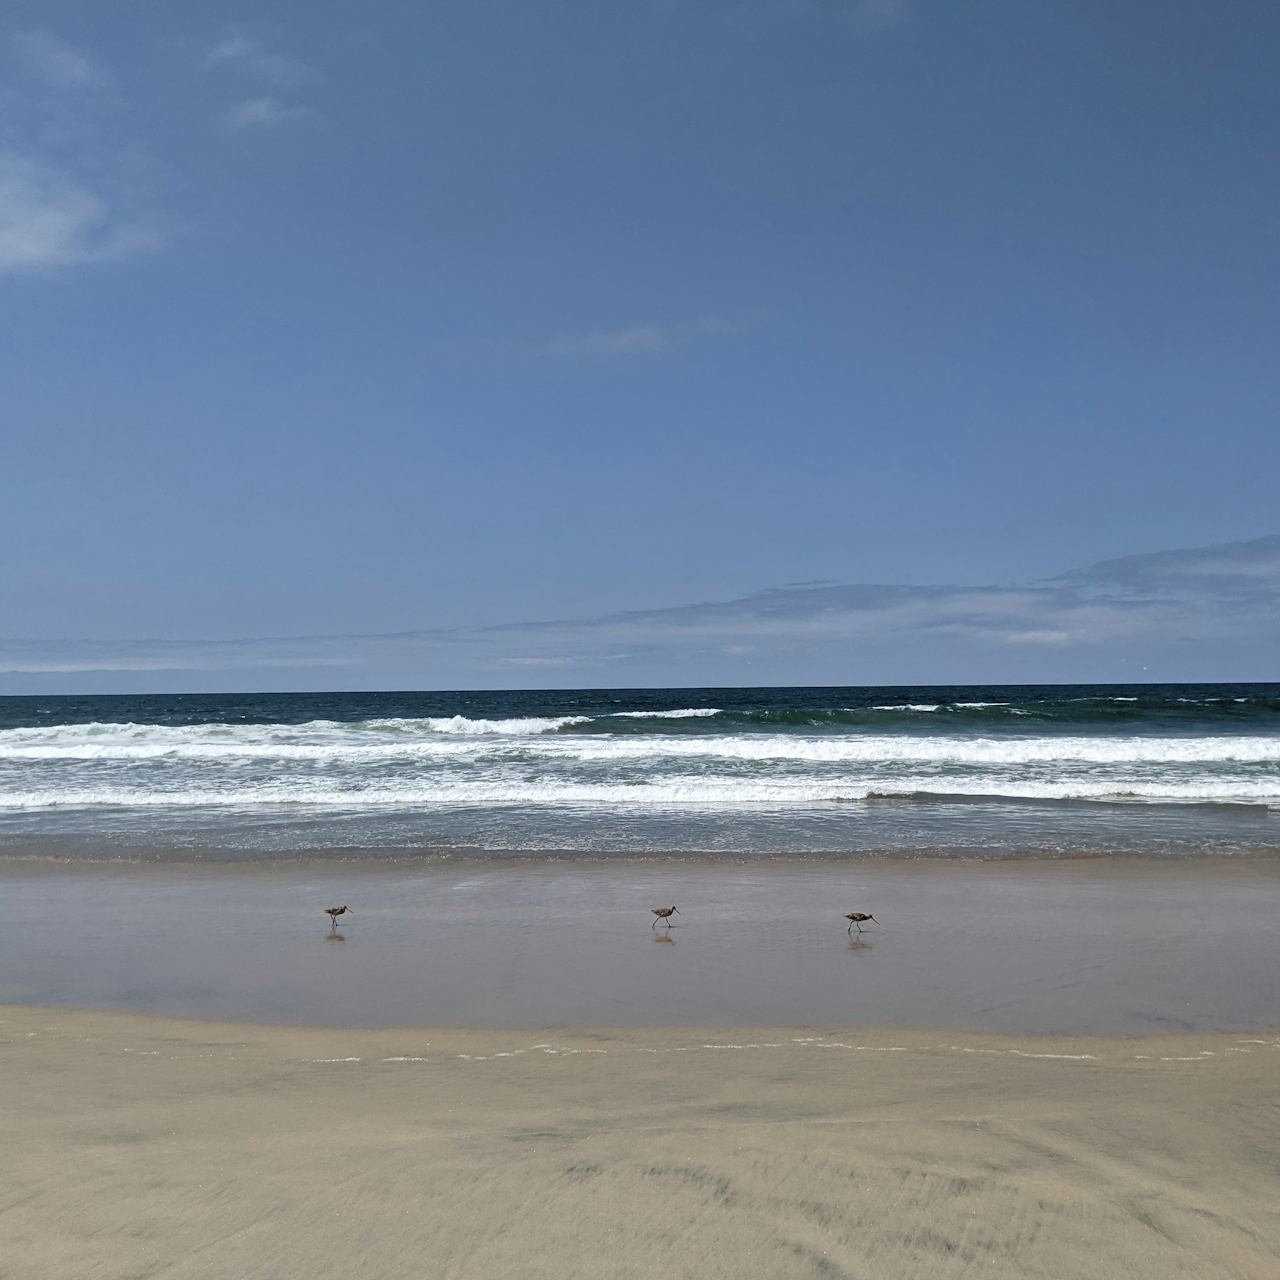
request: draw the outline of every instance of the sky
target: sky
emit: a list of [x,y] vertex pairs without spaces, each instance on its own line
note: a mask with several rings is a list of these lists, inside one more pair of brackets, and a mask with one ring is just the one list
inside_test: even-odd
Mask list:
[[[996,668],[1036,678],[1116,679],[1136,666],[1189,678],[1280,679],[1273,604],[1182,582],[1197,658],[1174,655],[1129,583],[1124,626],[1066,602],[1062,577],[1114,559],[1229,546],[1232,563],[1270,562],[1278,518],[1279,8],[1265,3],[906,0],[540,0],[259,4],[9,1],[0,34],[0,691],[669,683],[933,681]],[[1002,591],[1004,630],[970,626],[964,662],[939,618],[972,617],[978,588]],[[909,592],[922,609],[893,621],[856,584]],[[697,616],[715,638],[685,645],[650,634]],[[760,617],[782,610],[790,640],[760,652]],[[1009,663],[1010,637],[1035,635],[1027,664]],[[355,636],[365,647],[338,652],[315,638]],[[390,635],[452,638],[388,649]],[[268,653],[244,643],[311,637]]]
[[902,584],[818,585],[773,588],[731,600],[540,622],[355,635],[210,640],[0,641],[0,692],[224,692],[256,690],[712,687],[758,685],[843,685],[1252,682],[1275,674],[1280,645],[1280,535],[1244,543],[1125,557],[1024,585],[915,586]]

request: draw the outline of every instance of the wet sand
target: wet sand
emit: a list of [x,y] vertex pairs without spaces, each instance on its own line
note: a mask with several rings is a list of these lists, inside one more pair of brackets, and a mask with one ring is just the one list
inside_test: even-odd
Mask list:
[[[302,1024],[523,1026],[864,1024],[1028,1032],[1133,1032],[1280,1027],[1280,861],[1272,859],[1095,859],[1075,861],[636,861],[294,862],[213,867],[0,862],[0,1001]],[[880,922],[850,940],[842,914],[872,910]],[[650,929],[650,906],[679,904],[671,932]],[[353,907],[333,939],[322,907],[343,903]]]
[[123,1013],[0,1007],[0,1093],[6,1157],[0,1164],[0,1273],[25,1279],[221,1276],[308,1280],[336,1277],[731,1278],[854,1277],[1269,1278],[1280,1272],[1280,1036],[1028,1037],[870,1029],[651,1028],[529,1032],[471,1029],[316,1029],[166,1020]]

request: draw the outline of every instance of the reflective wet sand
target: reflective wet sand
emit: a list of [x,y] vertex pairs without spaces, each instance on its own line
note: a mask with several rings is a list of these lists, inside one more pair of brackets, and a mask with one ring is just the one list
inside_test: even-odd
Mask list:
[[[1232,1030],[1280,1027],[1280,862],[1091,860],[1075,862],[620,862],[310,863],[216,867],[0,863],[0,1002],[103,1007],[179,1015],[330,1025],[600,1026],[681,1024],[943,1026],[1017,1032]],[[843,915],[871,911],[879,922],[849,937]],[[674,928],[651,927],[651,908],[675,904]],[[343,904],[351,908],[333,931],[323,908]]]

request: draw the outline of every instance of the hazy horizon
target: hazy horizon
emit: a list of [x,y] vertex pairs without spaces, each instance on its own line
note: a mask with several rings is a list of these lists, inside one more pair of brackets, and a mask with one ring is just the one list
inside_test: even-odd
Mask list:
[[1050,580],[1024,585],[935,586],[810,584],[766,590],[732,600],[558,621],[379,635],[197,641],[0,641],[0,692],[264,692],[396,689],[503,689],[996,684],[1021,683],[1263,682],[1276,678],[1280,639],[1280,535],[1246,543],[1130,557],[1086,567]]

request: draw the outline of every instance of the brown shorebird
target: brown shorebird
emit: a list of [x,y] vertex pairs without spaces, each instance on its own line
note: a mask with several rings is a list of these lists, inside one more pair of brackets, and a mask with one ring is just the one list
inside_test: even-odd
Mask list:
[[673,906],[668,908],[652,909],[653,913],[656,917],[651,927],[656,928],[656,925],[660,919],[670,927],[670,918],[673,914],[679,914],[677,908]]
[[861,925],[863,922],[870,921],[876,922],[874,916],[868,913],[854,912],[846,915],[845,918],[850,921],[849,930],[851,932],[856,924],[859,933],[862,932]]
[[337,923],[337,918],[343,914],[348,913],[349,909],[345,904],[341,906],[326,908],[324,910],[331,918],[332,926],[336,931]]

